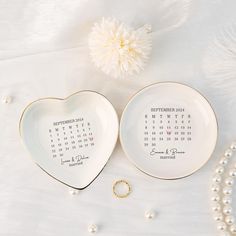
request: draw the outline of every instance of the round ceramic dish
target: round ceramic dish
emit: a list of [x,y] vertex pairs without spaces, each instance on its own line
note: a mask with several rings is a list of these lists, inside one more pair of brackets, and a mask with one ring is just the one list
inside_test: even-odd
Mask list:
[[117,115],[111,103],[103,96],[95,92],[89,91],[81,91],[65,99],[51,98],[40,99],[30,104],[23,112],[20,123],[20,132],[23,142],[30,153],[34,161],[44,170],[50,175],[63,183],[75,188],[82,189],[88,186],[100,173],[107,162],[115,146],[118,135],[119,124]]
[[172,82],[167,82],[163,83],[157,83],[147,87],[138,92],[129,102],[123,112],[120,123],[120,138],[121,144],[126,154],[136,167],[147,174],[156,177],[166,179],[175,179],[185,177],[193,173],[203,166],[210,157],[216,145],[218,128],[215,113],[207,100],[197,91],[185,85]]

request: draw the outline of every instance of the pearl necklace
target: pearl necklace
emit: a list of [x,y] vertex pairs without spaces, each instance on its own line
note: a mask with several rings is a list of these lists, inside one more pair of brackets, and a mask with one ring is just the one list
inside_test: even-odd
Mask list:
[[236,142],[233,142],[230,147],[230,148],[225,151],[224,156],[220,160],[215,170],[215,174],[212,179],[212,195],[211,199],[213,204],[212,205],[213,216],[215,221],[217,222],[217,228],[219,231],[221,236],[225,236],[236,235],[236,228],[235,219],[232,213],[233,212],[231,204],[232,202],[232,191],[234,183],[234,178],[236,178],[236,165],[232,168],[226,173],[226,169],[233,154],[236,150]]

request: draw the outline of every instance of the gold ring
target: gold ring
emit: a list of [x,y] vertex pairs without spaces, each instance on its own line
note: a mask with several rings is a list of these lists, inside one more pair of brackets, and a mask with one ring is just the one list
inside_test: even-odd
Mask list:
[[[124,198],[128,197],[128,196],[131,192],[131,187],[129,183],[125,180],[120,180],[116,181],[113,185],[113,194],[118,198]],[[123,193],[117,193],[117,186],[119,185],[123,185],[127,187],[127,192]]]

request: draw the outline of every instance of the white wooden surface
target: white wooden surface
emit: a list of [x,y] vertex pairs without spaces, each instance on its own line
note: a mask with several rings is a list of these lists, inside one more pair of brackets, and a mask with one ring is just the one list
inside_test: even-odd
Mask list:
[[[169,1],[157,1],[153,0],[143,1],[126,0],[118,1],[103,0],[99,1],[88,0],[66,1],[59,0],[45,1],[15,0],[8,1],[0,0],[0,96],[13,95],[13,101],[10,105],[0,104],[0,235],[9,236],[88,235],[87,228],[88,224],[95,223],[100,227],[97,235],[108,236],[188,236],[213,236],[217,234],[211,215],[209,199],[209,185],[213,168],[219,156],[235,136],[235,119],[236,111],[233,93],[227,93],[227,87],[222,93],[206,75],[203,69],[204,59],[209,46],[223,26],[235,21],[236,2],[232,0],[224,1],[219,0]],[[70,195],[67,187],[48,176],[32,162],[20,140],[18,132],[18,122],[23,108],[31,101],[42,97],[51,96],[65,97],[74,92],[84,89],[95,90],[107,96],[115,106],[119,115],[130,97],[143,86],[156,82],[169,80],[184,82],[198,89],[210,100],[216,111],[219,121],[219,138],[216,150],[210,161],[198,172],[187,178],[174,181],[159,180],[145,175],[133,167],[124,155],[119,143],[103,172],[90,187],[74,196]],[[150,62],[143,73],[138,76],[122,80],[109,78],[94,68],[88,55],[87,36],[93,23],[103,16],[113,16],[135,26],[149,23],[153,24],[153,52]],[[120,200],[112,196],[112,183],[119,178],[127,179],[131,183],[133,191],[129,198]],[[154,209],[157,213],[157,217],[150,221],[145,220],[144,213],[148,209]],[[230,85],[231,92],[234,85],[236,93],[236,82]]]

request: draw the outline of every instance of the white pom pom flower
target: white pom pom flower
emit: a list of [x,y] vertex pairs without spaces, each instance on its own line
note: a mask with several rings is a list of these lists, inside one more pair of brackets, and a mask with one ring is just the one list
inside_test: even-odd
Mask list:
[[103,18],[101,22],[95,24],[89,37],[89,47],[92,60],[97,67],[110,76],[122,78],[128,75],[136,74],[143,70],[145,65],[146,64],[150,54],[152,46],[151,41],[151,35],[150,33],[151,29],[151,25],[145,25],[139,29],[135,30],[113,18],[112,19],[108,18],[108,19]]

